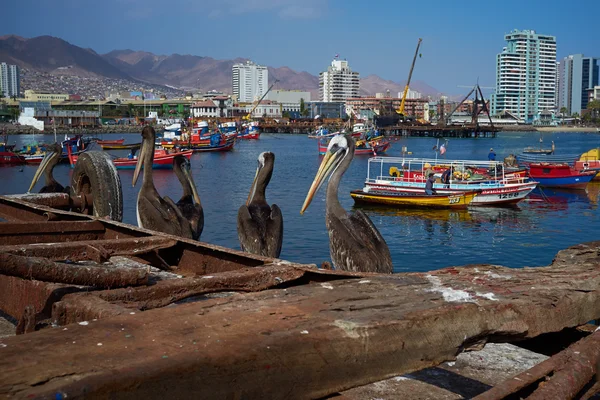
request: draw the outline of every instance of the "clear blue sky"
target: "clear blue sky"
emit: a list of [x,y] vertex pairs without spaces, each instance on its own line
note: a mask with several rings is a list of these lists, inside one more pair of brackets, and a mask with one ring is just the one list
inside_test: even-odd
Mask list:
[[422,37],[421,58],[417,60],[413,79],[422,80],[446,94],[460,94],[469,91],[456,85],[472,85],[478,78],[481,86],[495,86],[495,56],[504,45],[503,35],[514,29],[529,29],[558,37],[558,58],[577,53],[600,57],[600,32],[595,22],[600,14],[600,0],[581,0],[571,3],[555,0],[515,0],[468,2],[430,0],[411,2],[399,0],[344,1],[333,0],[20,0],[6,2],[2,8],[6,17],[0,28],[0,34],[14,34],[26,37],[49,35],[59,37],[78,46],[91,48],[100,53],[118,49],[144,50],[159,54],[189,54],[224,59],[239,57],[249,58],[258,63],[275,67],[284,66],[314,74],[326,68],[335,54],[348,60],[351,67],[363,76],[377,74],[383,78],[398,81],[406,79],[418,37]]

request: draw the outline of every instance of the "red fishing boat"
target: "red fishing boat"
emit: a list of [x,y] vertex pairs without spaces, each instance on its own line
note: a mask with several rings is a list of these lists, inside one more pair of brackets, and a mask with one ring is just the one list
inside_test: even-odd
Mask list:
[[0,143],[0,165],[11,165],[22,164],[26,162],[23,156],[15,153],[11,150],[16,146],[12,145],[7,145],[3,143]]
[[533,180],[537,181],[539,186],[546,187],[551,187],[577,189],[585,189],[587,185],[594,177],[597,171],[591,170],[578,170],[565,163],[556,164],[546,163],[533,163],[529,165],[529,175]]
[[[156,149],[154,153],[154,159],[152,167],[154,169],[173,169],[173,160],[177,155],[181,155],[185,157],[189,160],[193,152],[192,150],[180,151],[169,151],[165,149]],[[137,162],[137,156],[132,156],[133,152],[130,157],[118,158],[112,159],[113,163],[117,169],[135,169]],[[77,160],[77,155],[72,155],[69,150],[69,161],[72,167],[74,167]]]
[[96,142],[100,145],[121,145],[124,143],[125,139],[118,139],[116,140],[96,140]]
[[200,136],[199,134],[192,134],[190,140],[183,140],[163,141],[160,143],[162,147],[169,148],[178,147],[192,150],[196,152],[229,151],[233,149],[236,141],[236,135],[230,136],[224,134],[218,133],[214,133],[207,137]]

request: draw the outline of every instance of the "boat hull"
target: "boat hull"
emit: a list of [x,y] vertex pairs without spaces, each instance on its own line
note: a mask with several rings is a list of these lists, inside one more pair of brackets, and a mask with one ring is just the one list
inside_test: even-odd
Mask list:
[[589,182],[594,178],[595,174],[586,174],[588,175],[572,176],[567,177],[547,178],[543,178],[541,177],[531,178],[537,181],[539,186],[543,187],[566,188],[571,189],[585,190]]
[[[179,152],[171,153],[165,155],[155,156],[152,165],[152,169],[173,169],[173,160],[176,156],[181,155],[185,157],[189,160],[193,152],[192,150],[188,150]],[[116,158],[111,160],[117,169],[135,169],[137,162],[137,158],[130,159],[128,158]],[[77,155],[70,155],[69,158],[71,166],[73,169],[78,159]]]
[[[453,184],[448,186],[441,184],[435,184],[434,187],[437,193],[445,195],[455,195],[474,190],[480,190],[477,196],[471,201],[470,206],[499,206],[516,204],[528,196],[537,186],[537,182],[530,182],[519,184],[510,184],[504,185],[500,184],[478,185],[457,185]],[[425,183],[395,181],[388,183],[373,183],[367,182],[364,190],[370,193],[385,192],[411,193],[413,194],[424,193]]]
[[120,139],[116,140],[96,140],[96,144],[97,143],[100,145],[121,145],[124,143],[125,139]]
[[26,162],[24,157],[18,154],[8,151],[3,151],[1,152],[0,153],[0,165],[15,165],[22,164]]
[[399,206],[445,208],[466,208],[477,195],[477,191],[456,194],[446,195],[439,194],[435,195],[413,194],[394,192],[365,192],[361,190],[355,190],[350,193],[355,202],[359,204],[375,204]]
[[595,177],[596,171],[587,170],[581,171],[571,167],[567,164],[534,163],[529,165],[529,174],[530,178],[538,182],[539,186],[544,187],[550,187],[572,189],[577,189],[581,190],[586,188],[587,184]]

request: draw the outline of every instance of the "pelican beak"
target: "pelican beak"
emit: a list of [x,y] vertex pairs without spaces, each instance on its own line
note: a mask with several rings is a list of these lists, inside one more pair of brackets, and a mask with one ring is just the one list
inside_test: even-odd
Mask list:
[[257,181],[258,175],[263,166],[259,161],[256,171],[255,176],[252,183],[246,203],[246,205],[249,205],[255,194],[257,185]]
[[142,142],[138,155],[136,166],[134,172],[132,184],[132,186],[135,186],[137,182],[139,175],[140,172],[143,166],[145,157],[144,156],[147,152],[148,150],[153,151],[153,148],[147,146],[145,141],[143,139]]
[[189,183],[191,187],[193,197],[196,204],[201,204],[200,198],[198,194],[196,186],[191,173],[190,166],[189,162],[185,162],[183,166],[182,171],[186,179]]
[[42,175],[50,163],[50,162],[54,157],[58,157],[59,155],[60,154],[54,151],[47,151],[43,159],[35,173],[30,186],[28,190],[28,192],[30,192],[39,180]]
[[339,149],[334,152],[329,151],[325,154],[315,177],[312,183],[306,198],[299,214],[303,214],[310,204],[314,196],[324,182],[331,174],[335,169],[345,154],[344,149]]

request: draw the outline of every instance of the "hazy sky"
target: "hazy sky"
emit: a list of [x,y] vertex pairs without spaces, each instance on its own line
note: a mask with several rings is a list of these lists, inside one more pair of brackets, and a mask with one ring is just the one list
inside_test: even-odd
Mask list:
[[495,86],[495,56],[505,44],[503,36],[514,29],[533,29],[539,33],[557,36],[558,58],[577,53],[600,57],[600,32],[595,22],[600,14],[600,0],[581,0],[571,3],[556,0],[450,1],[431,1],[373,0],[368,1],[314,0],[20,0],[4,2],[2,10],[6,17],[0,27],[0,34],[15,34],[26,37],[49,35],[59,37],[78,46],[91,48],[102,54],[117,49],[144,50],[159,54],[189,54],[224,59],[239,57],[249,58],[258,63],[275,67],[284,66],[316,74],[326,68],[335,54],[348,60],[351,67],[363,76],[377,74],[383,78],[398,81],[406,79],[418,37],[423,40],[413,79],[422,80],[444,93],[457,94],[469,91],[457,85],[473,85],[479,77],[481,86]]

